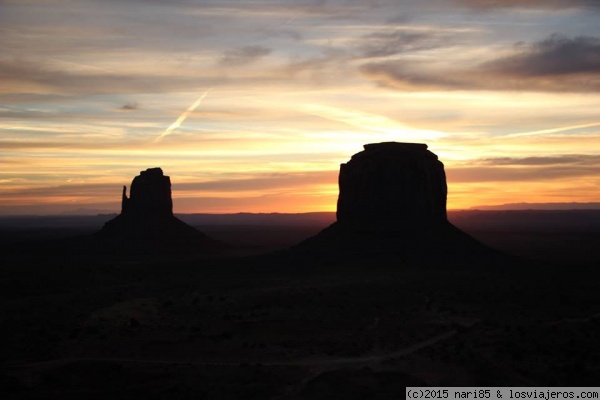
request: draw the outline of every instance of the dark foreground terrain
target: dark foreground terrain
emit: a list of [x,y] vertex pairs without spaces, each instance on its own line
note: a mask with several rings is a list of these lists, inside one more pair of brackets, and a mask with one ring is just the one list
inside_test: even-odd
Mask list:
[[[369,258],[348,261],[307,258],[290,255],[205,257],[199,256],[126,256],[45,255],[34,252],[11,253],[10,240],[54,237],[88,229],[80,226],[44,230],[5,228],[0,271],[0,391],[4,398],[27,399],[49,398],[280,399],[372,399],[403,398],[406,385],[499,386],[596,386],[600,379],[600,266],[597,254],[599,224],[562,226],[546,213],[542,219],[525,220],[519,229],[506,224],[507,215],[470,213],[454,224],[470,224],[472,236],[546,261],[535,261],[496,254],[476,258],[442,259],[421,257]],[[286,243],[312,234],[317,225],[268,224],[215,225],[203,232],[246,246],[231,253],[248,254],[284,247]]]

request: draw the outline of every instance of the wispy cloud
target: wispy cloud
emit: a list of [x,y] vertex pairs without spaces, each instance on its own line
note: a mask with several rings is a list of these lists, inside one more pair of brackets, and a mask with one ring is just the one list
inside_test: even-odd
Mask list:
[[544,135],[548,134],[552,134],[571,131],[587,128],[593,127],[600,126],[600,122],[598,123],[594,123],[586,124],[571,126],[551,128],[546,129],[527,132],[522,132],[509,134],[497,137],[500,138],[510,138],[526,136]]
[[122,71],[118,73],[102,72],[85,72],[60,69],[46,65],[41,61],[0,58],[0,94],[46,95],[58,94],[63,96],[144,93],[160,93],[181,90],[189,90],[190,85],[203,81],[197,76],[193,77],[186,74],[176,74],[176,71],[162,71],[158,74],[145,71]]
[[280,172],[266,173],[258,173],[251,176],[242,178],[210,180],[199,182],[189,182],[173,185],[178,190],[199,192],[203,191],[208,192],[236,192],[240,193],[246,191],[278,190],[286,188],[291,189],[302,187],[308,187],[326,184],[335,185],[337,181],[337,171],[310,171],[306,172],[292,172],[284,173]]
[[474,67],[450,67],[435,60],[431,62],[403,60],[365,63],[361,68],[364,75],[385,86],[405,90],[477,90],[571,92],[595,92],[600,90],[600,37],[582,37],[570,38],[557,35],[553,35],[545,40],[528,45],[523,43],[517,46],[514,54],[479,63]]
[[488,158],[477,161],[475,163],[489,165],[510,165],[525,166],[530,165],[534,166],[557,165],[587,165],[600,166],[600,155],[580,154],[571,154],[567,155],[544,156],[534,157],[524,157],[520,158],[514,157],[508,157]]
[[127,103],[118,108],[120,109],[118,110],[125,111],[134,111],[139,110],[139,105],[136,103]]
[[513,166],[505,167],[498,165],[491,167],[485,167],[479,166],[475,167],[447,168],[446,172],[449,182],[456,183],[499,182],[540,182],[572,178],[592,178],[597,177],[600,172],[600,165],[596,164],[594,165],[585,165],[581,166],[577,165],[567,167],[563,165],[555,166],[533,167],[530,165],[523,165],[519,168]]
[[245,65],[249,63],[254,62],[270,54],[272,50],[263,46],[257,45],[253,45],[242,47],[227,51],[223,56],[220,61],[220,65],[231,66]]
[[484,70],[490,70],[495,74],[511,77],[561,77],[576,74],[589,74],[600,75],[600,38],[583,36],[571,38],[555,34],[546,39],[529,45],[525,44],[519,44],[517,54],[485,63],[480,67]]
[[393,120],[385,116],[353,110],[348,110],[335,107],[315,104],[308,104],[303,107],[303,111],[307,113],[328,119],[341,122],[358,128],[383,134],[390,140],[408,141],[435,140],[442,137],[446,134],[437,131],[414,128]]
[[449,32],[438,32],[433,29],[429,31],[425,31],[409,29],[401,29],[389,30],[374,32],[365,35],[358,41],[357,46],[361,57],[371,58],[386,57],[413,52],[425,50],[430,50],[439,47],[449,46],[450,40]]
[[596,0],[504,0],[500,1],[496,0],[458,0],[467,5],[480,8],[487,8],[491,9],[500,8],[518,7],[529,8],[567,8],[590,7],[600,7],[600,1]]

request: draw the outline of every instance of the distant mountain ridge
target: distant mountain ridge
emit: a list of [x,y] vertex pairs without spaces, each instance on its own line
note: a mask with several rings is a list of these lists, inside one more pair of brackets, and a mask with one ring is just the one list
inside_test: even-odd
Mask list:
[[[175,216],[188,224],[195,226],[281,226],[295,225],[299,226],[318,225],[325,227],[336,220],[336,212],[309,212],[307,213],[224,213],[220,214],[204,213],[176,213]],[[102,227],[103,224],[118,214],[111,214],[77,215],[62,214],[58,215],[24,215],[0,216],[0,229],[6,228],[13,229],[49,228],[64,227],[69,228]],[[600,203],[547,203],[552,207],[544,208],[547,204],[539,203],[540,208],[532,207],[539,204],[515,203],[523,208],[516,208],[510,204],[494,206],[484,206],[461,210],[448,210],[448,215],[451,220],[461,219],[466,215],[473,215],[479,218],[485,215],[496,215],[500,212],[521,212],[530,211],[535,215],[544,212],[583,212],[587,210],[600,213]],[[581,208],[574,208],[572,204],[577,204]]]
[[[332,222],[335,218],[335,211],[320,211],[318,212],[302,212],[298,213],[288,212],[272,212],[268,213],[260,212],[205,213],[174,213],[177,217],[191,223],[209,224],[216,219],[221,223],[225,221],[230,221],[234,224],[243,223],[251,224],[258,220],[276,222],[291,219]],[[568,202],[536,203],[520,202],[494,205],[479,205],[463,209],[457,208],[449,208],[448,212],[479,210],[499,211],[510,210],[600,210],[600,202]],[[41,213],[27,212],[15,214],[0,214],[0,219],[24,218],[31,219],[35,218],[84,217],[115,217],[119,212],[115,210],[98,208],[80,208],[54,213]]]

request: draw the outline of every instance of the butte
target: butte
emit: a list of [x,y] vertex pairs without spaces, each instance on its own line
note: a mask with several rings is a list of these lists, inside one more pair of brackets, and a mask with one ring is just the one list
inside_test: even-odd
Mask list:
[[487,254],[493,252],[448,222],[446,210],[447,186],[444,166],[435,154],[428,150],[426,144],[389,142],[364,145],[364,150],[352,156],[350,161],[341,165],[339,176],[339,194],[336,213],[337,221],[316,235],[291,248],[291,253],[338,258],[373,257],[414,259]]
[[216,252],[226,247],[223,243],[211,238],[175,217],[173,213],[173,204],[171,194],[171,184],[170,177],[164,175],[161,168],[148,168],[133,179],[130,188],[130,196],[127,198],[127,187],[123,186],[121,214],[104,224],[103,229],[95,234],[97,240],[110,249],[119,252],[132,253],[147,252],[151,253],[170,252]]

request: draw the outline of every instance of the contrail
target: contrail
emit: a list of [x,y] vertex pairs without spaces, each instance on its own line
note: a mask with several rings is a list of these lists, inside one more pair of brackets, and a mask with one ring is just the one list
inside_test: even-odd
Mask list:
[[172,131],[181,126],[181,125],[189,115],[191,113],[200,105],[202,101],[208,94],[211,89],[207,89],[191,106],[178,117],[176,121],[169,126],[160,136],[155,139],[155,142],[158,142],[171,133]]
[[593,123],[589,124],[579,125],[565,127],[553,128],[535,131],[527,132],[515,133],[497,137],[500,138],[509,138],[527,136],[533,136],[537,135],[546,134],[558,133],[567,131],[580,129],[598,126],[600,126],[600,123]]

